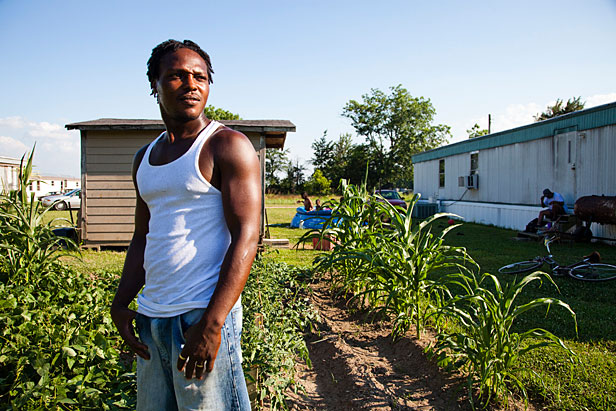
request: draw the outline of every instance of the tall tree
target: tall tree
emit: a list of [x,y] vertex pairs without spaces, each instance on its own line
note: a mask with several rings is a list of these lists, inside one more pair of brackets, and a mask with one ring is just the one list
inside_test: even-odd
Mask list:
[[469,139],[485,135],[488,135],[489,133],[487,129],[481,129],[479,125],[476,122],[473,127],[471,129],[467,129],[468,137]]
[[241,117],[237,114],[231,112],[224,109],[215,107],[210,105],[205,107],[204,112],[206,117],[211,120],[241,120]]
[[318,139],[313,142],[311,146],[313,150],[313,155],[310,161],[313,165],[315,169],[319,169],[328,174],[333,161],[333,148],[334,144],[326,139],[327,131],[326,129],[322,136]]
[[327,131],[325,131],[322,137],[316,140],[312,143],[313,155],[311,162],[315,168],[321,170],[324,176],[331,181],[334,191],[339,187],[339,183],[342,178],[349,179],[349,171],[348,166],[350,153],[353,147],[351,134],[347,133],[341,134],[337,141],[329,141],[326,139]]
[[282,191],[289,193],[297,193],[302,191],[304,184],[305,180],[304,173],[306,169],[304,165],[300,163],[299,159],[295,159],[288,162],[285,167],[286,176],[281,182]]
[[284,150],[272,149],[267,149],[266,151],[265,174],[266,186],[272,190],[276,191],[280,191],[281,174],[285,172],[285,168],[289,162],[289,149]]
[[546,111],[536,115],[534,117],[537,122],[573,112],[578,111],[583,109],[586,103],[581,101],[581,97],[571,98],[570,97],[565,106],[563,100],[557,99],[554,105],[547,107]]
[[445,125],[436,125],[432,124],[436,112],[429,99],[421,97],[414,97],[400,85],[390,88],[389,95],[378,89],[371,89],[370,93],[362,95],[362,102],[351,100],[344,106],[342,115],[350,119],[358,135],[363,136],[370,147],[371,161],[376,166],[380,184],[412,180],[412,166],[411,155],[437,147],[446,142],[450,134],[450,127]]

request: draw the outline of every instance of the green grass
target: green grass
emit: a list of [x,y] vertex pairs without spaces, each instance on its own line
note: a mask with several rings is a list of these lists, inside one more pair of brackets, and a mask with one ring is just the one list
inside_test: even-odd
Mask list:
[[73,253],[70,256],[62,257],[62,262],[74,268],[82,273],[86,273],[91,275],[95,275],[100,272],[108,272],[116,274],[119,278],[121,274],[126,253],[125,251],[115,251],[105,250],[97,251],[90,249],[81,250],[81,254]]
[[285,205],[292,206],[296,205],[298,200],[300,200],[300,195],[282,195],[266,194],[265,199],[266,207],[274,205]]
[[292,205],[286,208],[267,208],[269,228],[271,238],[281,239],[285,238],[289,240],[290,249],[270,249],[266,251],[266,255],[291,265],[302,267],[308,267],[312,265],[312,260],[317,256],[325,252],[312,250],[312,244],[306,244],[305,247],[301,244],[295,247],[300,237],[309,230],[289,227],[291,221],[296,212],[296,208]]
[[[60,211],[51,210],[45,214],[43,223],[46,223],[53,220],[57,220],[52,224],[55,226],[71,226],[71,218],[68,210]],[[73,221],[75,226],[77,223],[77,210],[72,210]]]
[[[573,321],[564,309],[555,308],[547,314],[544,310],[531,311],[522,316],[514,326],[514,330],[519,332],[534,327],[545,328],[562,338],[578,355],[578,361],[573,363],[567,360],[563,350],[554,348],[543,349],[522,358],[523,364],[536,371],[538,376],[529,375],[524,378],[533,399],[544,403],[548,409],[616,409],[616,313],[615,297],[616,293],[616,281],[596,284],[577,281],[568,277],[555,277],[560,292],[553,286],[544,282],[543,286],[531,284],[520,297],[520,302],[526,302],[538,297],[556,297],[570,305],[577,315],[578,331],[576,335]],[[496,274],[502,283],[513,279],[498,273],[498,268],[509,263],[546,255],[547,251],[542,242],[513,240],[518,232],[466,222],[447,236],[448,244],[467,247],[469,254],[480,264],[482,271]],[[583,244],[562,242],[550,245],[555,260],[562,264],[572,264],[595,250],[601,254],[603,262],[616,264],[616,248],[602,243]],[[445,223],[437,223],[437,227],[444,228]],[[548,266],[541,269],[549,272]]]

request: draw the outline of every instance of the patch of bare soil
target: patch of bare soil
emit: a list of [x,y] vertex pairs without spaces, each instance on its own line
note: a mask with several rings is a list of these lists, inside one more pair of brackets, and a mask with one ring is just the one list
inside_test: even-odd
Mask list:
[[313,303],[320,313],[321,321],[317,326],[319,330],[308,335],[307,339],[312,365],[312,370],[304,364],[297,365],[297,377],[306,389],[305,393],[289,393],[289,404],[292,410],[464,410],[471,409],[463,396],[464,381],[460,378],[442,373],[436,365],[427,358],[423,351],[431,337],[425,334],[419,342],[410,334],[393,342],[389,334],[390,324],[366,322],[365,314],[353,314],[343,302],[333,300],[325,283],[313,284]]

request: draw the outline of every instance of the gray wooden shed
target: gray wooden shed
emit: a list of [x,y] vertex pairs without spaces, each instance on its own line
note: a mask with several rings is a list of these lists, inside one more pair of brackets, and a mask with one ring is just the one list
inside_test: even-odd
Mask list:
[[[79,130],[81,134],[81,171],[82,199],[79,226],[84,247],[119,246],[126,246],[130,243],[134,227],[134,211],[136,198],[131,175],[132,160],[137,150],[157,137],[165,128],[162,120],[120,119],[103,118],[96,120],[67,124],[67,130]],[[262,188],[265,193],[265,148],[283,148],[287,133],[296,131],[295,124],[286,120],[222,120],[223,124],[246,135],[252,143],[260,159]],[[262,210],[261,237],[263,236],[265,206],[263,201]]]

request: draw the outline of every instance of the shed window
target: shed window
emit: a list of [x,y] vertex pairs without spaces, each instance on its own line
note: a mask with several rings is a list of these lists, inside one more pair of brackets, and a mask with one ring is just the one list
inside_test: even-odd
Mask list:
[[443,159],[439,160],[439,186],[440,188],[444,188],[445,186],[445,161],[446,160]]
[[473,175],[477,174],[478,168],[478,153],[471,153],[470,158],[470,175]]

